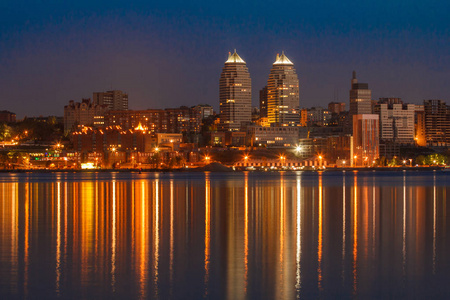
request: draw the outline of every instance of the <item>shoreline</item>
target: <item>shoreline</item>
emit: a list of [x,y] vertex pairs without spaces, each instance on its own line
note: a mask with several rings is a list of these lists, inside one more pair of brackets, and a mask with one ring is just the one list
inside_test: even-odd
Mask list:
[[71,169],[54,169],[50,170],[40,169],[18,169],[8,170],[6,169],[0,170],[0,173],[114,173],[163,173],[172,172],[176,173],[185,172],[212,172],[216,173],[225,172],[254,172],[258,173],[277,172],[305,172],[309,173],[322,172],[348,172],[359,171],[363,172],[372,171],[388,171],[392,172],[407,171],[423,171],[438,170],[442,171],[446,170],[450,170],[440,166],[429,166],[427,167],[367,167],[345,168],[331,168],[316,170],[307,169],[303,170],[252,170],[238,169],[234,170],[230,168],[226,171],[222,170],[207,169],[201,168],[192,168],[186,169],[182,168],[178,169],[104,169],[75,170]]

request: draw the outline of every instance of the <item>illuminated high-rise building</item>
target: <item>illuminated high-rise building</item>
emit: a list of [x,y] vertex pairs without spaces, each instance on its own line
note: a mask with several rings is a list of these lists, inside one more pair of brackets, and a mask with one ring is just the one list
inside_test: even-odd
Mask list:
[[229,57],[225,63],[220,78],[220,129],[224,131],[236,131],[240,130],[242,125],[251,123],[251,80],[249,72],[245,62],[235,51],[233,54],[229,53]]
[[353,115],[364,114],[372,114],[372,108],[371,91],[368,87],[368,83],[358,83],[358,80],[356,78],[356,73],[354,70],[351,82],[350,98],[350,102],[349,119],[352,120]]
[[283,52],[280,56],[277,53],[276,61],[274,62],[271,70],[269,76],[267,88],[267,110],[268,120],[271,125],[280,126],[296,126],[300,123],[299,94],[299,80],[293,63],[287,58]]

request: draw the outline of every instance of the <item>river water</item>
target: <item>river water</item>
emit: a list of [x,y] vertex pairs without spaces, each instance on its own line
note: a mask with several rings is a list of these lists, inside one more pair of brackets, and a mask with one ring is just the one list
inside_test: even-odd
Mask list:
[[86,299],[287,299],[306,298],[450,298],[450,206],[450,172],[435,171],[363,172],[320,172],[155,173],[0,173],[0,299],[53,299],[57,298]]

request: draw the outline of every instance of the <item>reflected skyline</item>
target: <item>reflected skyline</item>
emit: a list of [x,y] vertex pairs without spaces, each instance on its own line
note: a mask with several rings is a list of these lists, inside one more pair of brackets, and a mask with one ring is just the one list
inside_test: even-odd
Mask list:
[[[402,297],[414,296],[417,292],[438,293],[432,287],[438,282],[445,282],[446,269],[450,264],[446,254],[450,247],[445,235],[448,229],[446,175],[442,173],[387,175],[351,172],[335,174],[278,173],[269,175],[245,172],[231,175],[208,173],[187,177],[182,174],[154,175],[143,178],[126,178],[113,174],[108,178],[97,179],[83,176],[67,179],[67,174],[55,175],[54,181],[34,181],[22,174],[0,179],[0,294],[18,297],[35,296],[37,284],[47,298],[94,295],[113,296],[128,295],[138,298],[221,298],[232,299],[293,298],[341,295],[350,297],[370,294],[377,297],[388,296],[394,289]],[[422,282],[423,291],[416,286]]]

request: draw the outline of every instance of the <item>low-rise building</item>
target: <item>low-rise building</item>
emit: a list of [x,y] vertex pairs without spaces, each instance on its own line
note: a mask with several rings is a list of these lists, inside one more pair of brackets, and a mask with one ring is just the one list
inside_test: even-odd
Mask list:
[[300,126],[328,126],[330,122],[332,115],[330,111],[325,109],[321,107],[311,107],[313,108],[303,109],[300,112]]
[[328,110],[333,114],[337,114],[341,113],[345,111],[345,103],[343,102],[330,102],[328,105]]
[[125,129],[129,129],[137,127],[140,124],[145,127],[150,131],[156,133],[200,133],[202,119],[201,112],[202,111],[195,108],[181,107],[179,108],[156,109],[140,110],[116,111],[116,110],[108,112],[105,117],[105,122],[106,126],[120,126]]
[[298,127],[279,126],[275,127],[249,126],[247,133],[248,145],[253,146],[279,147],[281,148],[286,147],[295,147],[298,141],[299,133]]
[[16,122],[16,114],[12,112],[4,110],[2,111],[0,111],[0,123],[12,123]]

